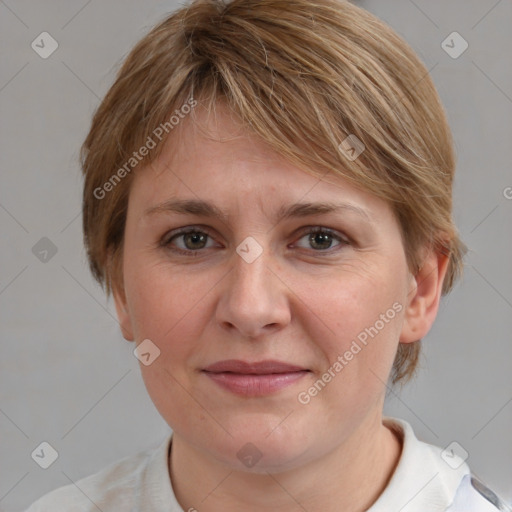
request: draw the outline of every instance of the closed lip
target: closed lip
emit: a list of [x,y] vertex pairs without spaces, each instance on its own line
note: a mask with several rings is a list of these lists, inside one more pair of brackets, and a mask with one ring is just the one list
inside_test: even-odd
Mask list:
[[222,361],[219,361],[204,368],[203,371],[213,373],[224,373],[228,372],[232,373],[250,375],[261,375],[278,374],[309,371],[307,368],[274,360],[265,360],[257,362],[249,362],[241,360],[226,360]]

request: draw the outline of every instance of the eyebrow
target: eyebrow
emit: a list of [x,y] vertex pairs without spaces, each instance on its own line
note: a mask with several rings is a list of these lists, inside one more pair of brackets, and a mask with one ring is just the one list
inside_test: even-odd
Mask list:
[[[304,203],[294,203],[280,208],[275,216],[274,221],[279,222],[286,219],[319,215],[343,211],[355,213],[373,225],[373,219],[367,210],[353,204],[347,203],[317,202],[306,202]],[[228,222],[228,214],[213,204],[207,201],[192,199],[172,199],[151,207],[144,212],[143,216],[166,213],[174,213],[216,218],[226,223]]]

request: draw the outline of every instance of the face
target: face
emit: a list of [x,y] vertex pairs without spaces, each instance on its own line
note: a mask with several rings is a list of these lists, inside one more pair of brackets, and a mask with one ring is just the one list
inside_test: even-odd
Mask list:
[[[197,124],[185,121],[168,140],[160,158],[150,167],[136,171],[130,193],[123,252],[123,287],[114,292],[124,336],[139,343],[148,338],[161,353],[150,365],[141,364],[142,375],[152,401],[176,434],[197,450],[229,466],[243,468],[245,455],[264,455],[254,471],[297,466],[333,450],[365,426],[380,420],[385,387],[399,341],[407,341],[404,332],[415,282],[408,270],[398,225],[388,204],[332,175],[319,180],[283,160],[263,143],[243,130],[220,104],[215,118],[196,108]],[[203,202],[222,213],[223,217],[212,216]],[[319,203],[340,206],[334,210],[315,208]]]

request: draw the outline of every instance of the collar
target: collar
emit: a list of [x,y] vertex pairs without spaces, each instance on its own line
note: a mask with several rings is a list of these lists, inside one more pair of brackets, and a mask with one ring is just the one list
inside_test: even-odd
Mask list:
[[469,467],[461,458],[454,454],[450,453],[450,466],[442,457],[443,449],[420,441],[416,437],[410,424],[403,420],[391,418],[383,418],[384,425],[396,432],[403,442],[402,453],[397,466],[386,488],[375,503],[367,512],[387,512],[391,511],[410,512],[443,512],[450,506],[454,499],[458,488],[464,476],[470,473]]
[[142,475],[139,485],[141,490],[138,503],[134,510],[151,510],[154,512],[183,512],[183,510],[177,501],[171,484],[169,465],[169,458],[172,439],[171,433],[152,454]]

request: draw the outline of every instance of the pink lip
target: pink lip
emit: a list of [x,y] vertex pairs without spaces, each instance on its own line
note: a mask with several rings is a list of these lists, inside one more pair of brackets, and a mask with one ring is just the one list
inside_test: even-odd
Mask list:
[[261,396],[270,394],[289,386],[304,376],[309,370],[298,366],[271,360],[251,363],[238,360],[228,360],[215,363],[203,369],[204,373],[215,382],[222,387],[236,394],[244,396]]

